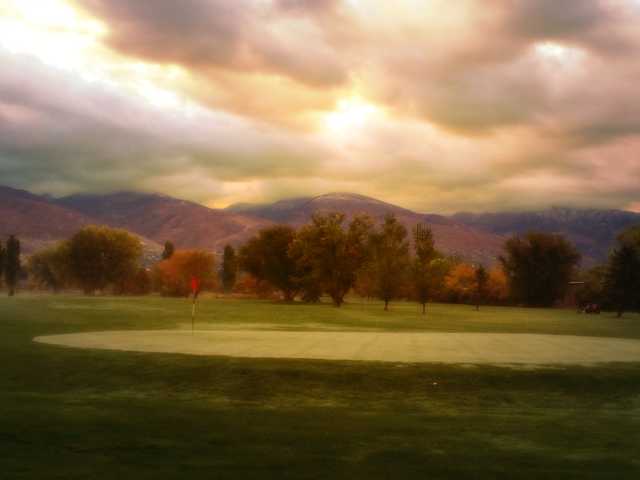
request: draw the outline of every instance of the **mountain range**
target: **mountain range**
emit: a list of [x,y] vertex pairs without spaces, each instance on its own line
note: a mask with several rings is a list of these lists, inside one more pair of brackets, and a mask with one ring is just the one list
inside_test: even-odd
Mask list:
[[564,234],[577,245],[587,266],[604,259],[618,232],[629,226],[640,224],[640,214],[628,211],[558,208],[532,212],[476,213],[460,213],[449,216],[420,213],[372,198],[352,193],[332,193],[318,196],[287,199],[268,204],[236,204],[223,209],[213,209],[200,204],[163,195],[137,192],[123,192],[104,194],[77,194],[58,199],[0,186],[0,238],[13,234],[19,235],[27,254],[70,236],[81,227],[90,224],[103,224],[128,230],[141,238],[148,256],[157,256],[164,241],[170,240],[179,248],[202,248],[218,252],[227,244],[239,245],[263,228],[276,224],[285,224],[298,227],[308,222],[313,214],[338,211],[350,218],[359,214],[366,214],[378,221],[391,212],[410,230],[416,223],[426,223],[433,230],[437,248],[446,253],[460,255],[470,260],[493,263],[501,252],[504,241],[510,235],[533,230]]
[[562,234],[568,237],[576,246],[583,256],[583,263],[589,264],[604,260],[607,256],[619,233],[630,226],[640,225],[640,213],[620,210],[580,209],[554,207],[546,210],[531,212],[471,213],[459,213],[452,216],[453,219],[472,227],[477,228],[503,236],[533,231]]

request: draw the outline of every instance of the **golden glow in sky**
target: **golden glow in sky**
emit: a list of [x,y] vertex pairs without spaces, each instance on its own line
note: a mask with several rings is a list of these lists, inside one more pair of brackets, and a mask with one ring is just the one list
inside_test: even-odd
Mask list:
[[376,115],[380,115],[380,109],[373,104],[367,102],[356,96],[351,96],[339,100],[334,111],[332,111],[324,115],[324,123],[325,127],[329,132],[341,134],[347,134],[350,130],[364,127],[367,121]]
[[13,52],[31,54],[50,64],[66,68],[80,67],[87,62],[89,53],[99,50],[99,39],[106,34],[106,26],[93,19],[83,17],[64,0],[5,0],[0,8],[0,28],[1,34],[0,39],[1,45]]
[[126,91],[148,101],[153,106],[161,108],[171,108],[182,113],[191,113],[196,106],[176,87],[187,74],[176,65],[158,65],[124,57],[105,48],[102,41],[108,33],[108,26],[101,22],[84,14],[66,0],[7,0],[0,9],[0,45],[13,53],[30,55],[51,66],[76,74],[88,82],[97,82]]

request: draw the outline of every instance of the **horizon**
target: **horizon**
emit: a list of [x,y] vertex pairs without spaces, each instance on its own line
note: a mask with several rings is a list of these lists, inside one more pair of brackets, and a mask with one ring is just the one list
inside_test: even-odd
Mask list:
[[59,198],[73,193],[157,192],[214,208],[224,208],[237,203],[264,204],[297,197],[312,197],[331,192],[352,192],[420,212],[525,212],[552,208],[615,209],[640,213],[640,126],[634,113],[640,109],[635,79],[640,77],[639,1],[635,0],[587,0],[559,6],[551,0],[513,2],[498,0],[489,9],[482,1],[406,0],[387,8],[382,0],[243,0],[231,3],[221,0],[156,0],[152,6],[124,0],[6,0],[0,7],[0,174],[1,184]]
[[28,190],[4,185],[0,185],[2,187],[37,195],[54,202],[76,196],[101,197],[123,195],[157,196],[173,200],[190,202],[213,210],[228,211],[242,215],[248,215],[244,210],[231,210],[235,207],[267,207],[277,203],[298,200],[305,200],[312,201],[320,198],[338,195],[358,197],[386,204],[392,207],[405,209],[421,215],[441,215],[447,217],[451,217],[461,214],[516,214],[539,213],[556,210],[597,211],[605,212],[612,211],[640,214],[640,210],[620,209],[611,208],[575,207],[568,205],[550,205],[543,208],[516,209],[484,211],[460,210],[453,212],[444,212],[415,210],[403,205],[390,202],[384,199],[369,196],[353,192],[328,192],[310,196],[301,196],[281,198],[270,202],[238,202],[222,207],[210,207],[204,203],[175,196],[157,191],[127,190],[118,190],[103,192],[78,192],[67,195],[56,196],[49,193],[35,193]]

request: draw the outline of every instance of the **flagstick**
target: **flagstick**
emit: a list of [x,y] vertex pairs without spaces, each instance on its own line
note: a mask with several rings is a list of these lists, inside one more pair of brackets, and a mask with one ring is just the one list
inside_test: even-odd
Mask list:
[[192,307],[192,335],[194,332],[194,322],[195,318],[196,300],[196,295],[194,292]]

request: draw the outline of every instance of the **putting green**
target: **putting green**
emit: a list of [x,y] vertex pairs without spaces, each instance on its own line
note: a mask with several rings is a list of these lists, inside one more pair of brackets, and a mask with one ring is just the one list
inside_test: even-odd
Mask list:
[[628,339],[535,334],[437,333],[340,332],[314,331],[200,330],[193,332],[181,330],[159,330],[155,331],[109,331],[35,337],[36,342],[69,347],[146,352],[261,358],[293,358],[368,361],[450,363],[462,364],[585,365],[607,362],[640,362],[640,341]]

